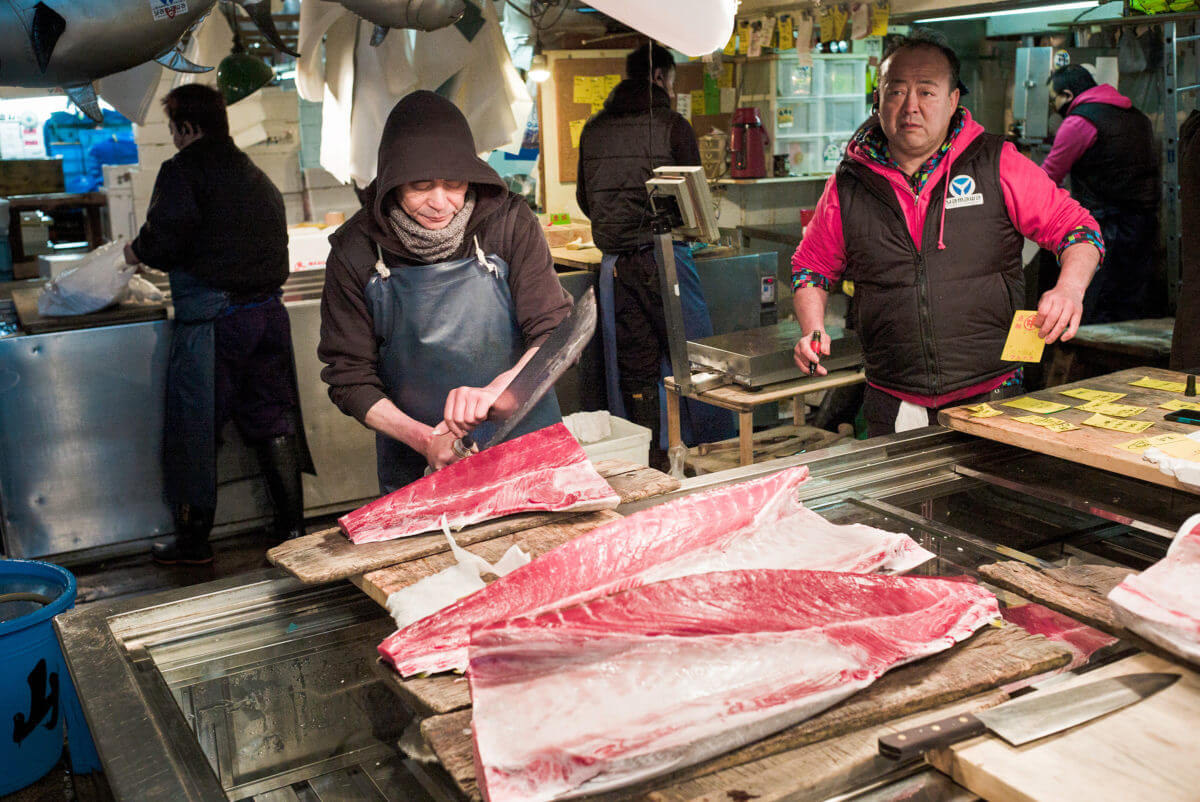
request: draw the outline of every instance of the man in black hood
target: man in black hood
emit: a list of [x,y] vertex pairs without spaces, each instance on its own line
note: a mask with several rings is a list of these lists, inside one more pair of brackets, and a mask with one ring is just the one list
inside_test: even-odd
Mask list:
[[[600,112],[586,123],[580,138],[576,196],[580,209],[591,219],[593,240],[607,257],[605,269],[613,271],[613,315],[615,319],[616,364],[619,374],[620,405],[609,399],[610,410],[622,410],[629,419],[652,430],[652,458],[661,466],[664,461],[660,447],[659,379],[662,360],[667,351],[665,319],[653,247],[649,198],[645,185],[656,166],[702,164],[696,137],[688,121],[671,107],[675,74],[674,60],[668,49],[649,43],[631,53],[626,60],[626,78],[615,87]],[[695,271],[685,254],[682,269],[691,278]],[[701,316],[712,334],[706,306]],[[697,289],[698,306],[704,306]],[[688,331],[690,337],[705,336]]]
[[[451,102],[430,91],[416,91],[399,101],[387,119],[380,143],[376,178],[363,193],[363,207],[332,236],[321,309],[322,323],[318,356],[326,365],[321,374],[337,407],[377,432],[377,466],[382,490],[389,492],[420,477],[427,465],[438,469],[459,459],[452,449],[454,440],[484,420],[497,395],[571,309],[571,300],[559,284],[541,225],[522,198],[508,191],[500,176],[478,157],[467,119]],[[552,392],[527,416],[512,437],[547,426],[561,419]]]

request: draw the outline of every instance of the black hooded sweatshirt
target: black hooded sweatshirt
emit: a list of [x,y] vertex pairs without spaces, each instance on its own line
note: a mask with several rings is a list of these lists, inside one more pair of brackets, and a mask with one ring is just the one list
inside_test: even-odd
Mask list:
[[475,238],[484,252],[504,258],[510,269],[508,280],[517,318],[527,348],[539,344],[569,314],[572,303],[558,281],[541,224],[522,198],[510,192],[498,174],[477,156],[469,125],[459,109],[436,93],[421,90],[404,97],[391,111],[381,137],[376,178],[362,193],[362,208],[332,235],[321,306],[321,335],[317,355],[326,365],[320,376],[329,386],[330,399],[345,413],[364,422],[367,410],[386,396],[377,370],[378,342],[364,292],[381,249],[385,265],[392,271],[423,262],[404,248],[388,222],[384,199],[402,184],[424,180],[467,180],[477,197],[460,249],[450,260],[475,254]]

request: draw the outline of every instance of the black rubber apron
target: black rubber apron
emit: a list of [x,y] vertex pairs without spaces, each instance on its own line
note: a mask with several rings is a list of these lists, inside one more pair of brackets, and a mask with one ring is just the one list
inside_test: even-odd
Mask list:
[[[390,271],[380,260],[364,291],[379,343],[378,373],[388,397],[405,414],[431,427],[443,420],[445,398],[451,390],[461,386],[484,387],[499,374],[513,367],[526,350],[516,316],[508,281],[509,265],[498,256],[484,254],[477,244],[475,256],[429,265],[410,265]],[[424,456],[401,442],[377,433],[377,470],[382,492],[391,492],[423,476],[427,464]],[[561,420],[557,399],[552,389],[514,430],[509,439],[549,426]]]

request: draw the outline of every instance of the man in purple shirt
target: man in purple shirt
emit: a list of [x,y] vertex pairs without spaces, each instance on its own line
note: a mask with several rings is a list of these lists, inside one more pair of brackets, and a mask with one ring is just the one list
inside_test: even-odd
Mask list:
[[1150,120],[1110,84],[1098,84],[1083,65],[1070,65],[1055,71],[1049,82],[1050,105],[1065,119],[1055,135],[1053,148],[1041,165],[1054,182],[1060,184],[1069,175],[1072,196],[1091,213],[1100,225],[1107,251],[1102,266],[1090,284],[1084,299],[1082,324],[1112,322],[1146,317],[1149,312],[1149,287],[1155,274],[1155,259],[1160,193],[1157,147]]

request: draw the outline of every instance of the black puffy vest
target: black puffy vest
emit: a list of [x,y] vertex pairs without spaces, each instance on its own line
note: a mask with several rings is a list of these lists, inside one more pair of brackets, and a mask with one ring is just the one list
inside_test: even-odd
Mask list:
[[[586,125],[581,142],[579,168],[584,177],[594,241],[603,252],[612,253],[633,250],[652,243],[649,196],[644,183],[652,176],[652,168],[672,164],[670,132],[677,113],[671,110],[667,94],[659,88],[654,94],[653,107],[644,102],[631,111],[626,104],[615,107],[612,101]],[[626,80],[614,90],[613,97],[624,94]]]
[[1160,194],[1157,147],[1151,122],[1146,115],[1134,108],[1123,108],[1103,103],[1081,103],[1071,110],[1067,116],[1078,115],[1090,121],[1097,128],[1097,138],[1091,147],[1075,162],[1070,171],[1072,196],[1095,215],[1129,209],[1139,212],[1158,208]]
[[[999,359],[1015,312],[1023,304],[1024,288],[1021,254],[1024,238],[1009,218],[998,176],[1002,138],[983,133],[955,158],[948,173],[936,185],[924,187],[932,196],[922,231],[922,249],[916,249],[890,181],[848,157],[838,167],[836,180],[847,260],[844,277],[854,282],[857,331],[863,342],[867,379],[882,387],[927,396],[941,395],[1005,374],[1018,366]],[[941,199],[948,179],[952,182],[945,215],[944,250],[938,250]]]

